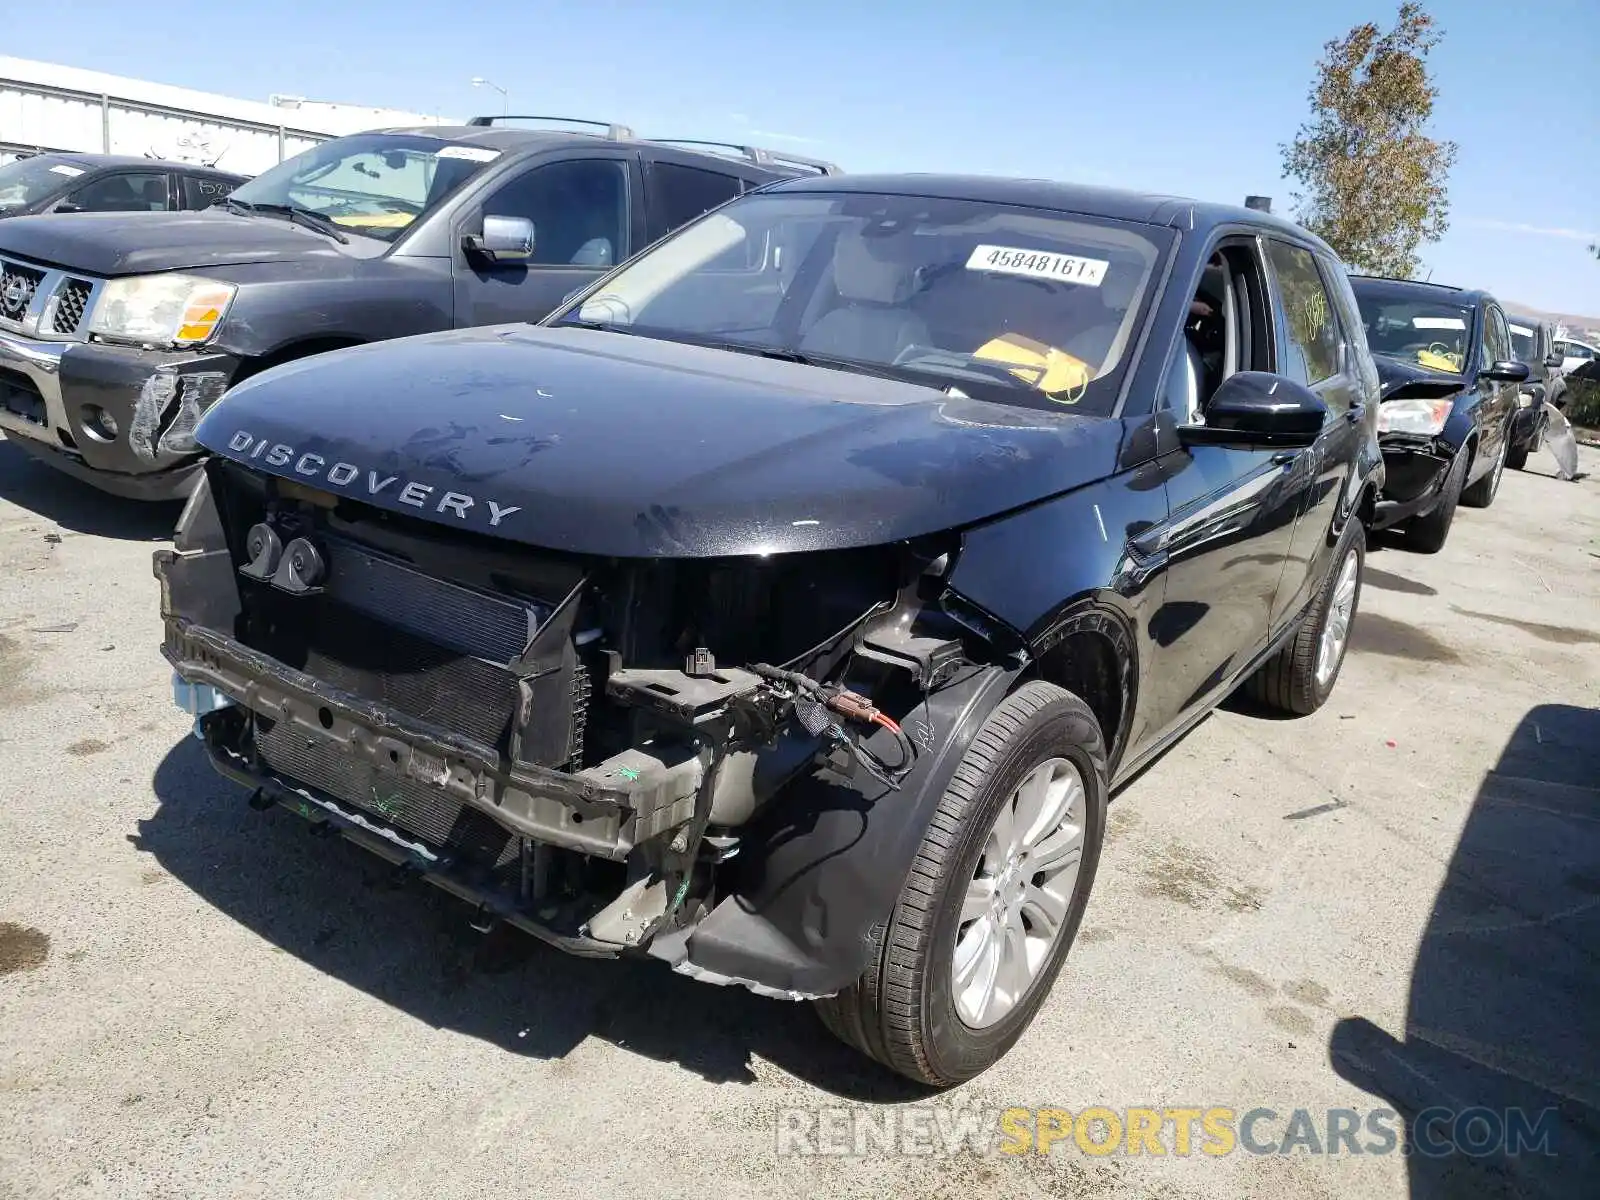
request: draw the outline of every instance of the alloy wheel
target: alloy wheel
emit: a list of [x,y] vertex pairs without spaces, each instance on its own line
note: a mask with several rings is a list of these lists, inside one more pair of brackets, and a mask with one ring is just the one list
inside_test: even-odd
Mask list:
[[1046,963],[1067,919],[1080,871],[1084,847],[1087,799],[1082,775],[1071,761],[1057,756],[1037,765],[1001,805],[963,899],[952,966],[954,999],[959,1017],[969,1028],[982,1029],[997,1023],[1020,1002]]

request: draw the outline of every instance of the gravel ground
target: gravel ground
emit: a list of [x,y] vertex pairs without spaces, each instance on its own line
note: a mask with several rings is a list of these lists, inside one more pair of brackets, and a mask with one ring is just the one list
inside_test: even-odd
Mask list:
[[[574,961],[518,936],[471,933],[462,906],[427,888],[396,887],[378,862],[282,813],[254,814],[241,791],[213,776],[170,698],[149,561],[176,514],[105,498],[0,447],[0,1197],[453,1196],[1272,1197],[1592,1195],[1600,1128],[1600,1052],[1594,1025],[1600,898],[1600,451],[1584,449],[1580,482],[1557,482],[1548,455],[1509,473],[1491,510],[1461,510],[1447,549],[1432,558],[1381,548],[1370,557],[1352,654],[1331,704],[1308,720],[1268,720],[1231,707],[1214,715],[1114,800],[1107,852],[1080,942],[1039,1021],[1008,1059],[965,1089],[925,1097],[833,1044],[807,1009],[687,981],[648,964]],[[1084,1154],[1069,1136],[1050,1154],[1009,1155],[944,1135],[995,1128],[1004,1107],[1268,1108],[1257,1142],[1281,1140],[1297,1108],[1325,1132],[1326,1111],[1473,1106],[1552,1108],[1552,1155],[1436,1159],[1394,1154],[1173,1154]],[[778,1129],[801,1130],[798,1144],[853,1151],[850,1133],[899,1130],[894,1150],[869,1137],[858,1154],[780,1155]],[[926,1121],[936,1153],[905,1153]]]

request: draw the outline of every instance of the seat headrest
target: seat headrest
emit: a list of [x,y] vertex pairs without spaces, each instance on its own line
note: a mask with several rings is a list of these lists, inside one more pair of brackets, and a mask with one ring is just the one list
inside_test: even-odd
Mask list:
[[873,253],[863,238],[850,232],[842,232],[835,244],[833,258],[834,284],[841,297],[848,301],[888,305],[902,302],[910,296],[915,280],[914,266],[891,261]]

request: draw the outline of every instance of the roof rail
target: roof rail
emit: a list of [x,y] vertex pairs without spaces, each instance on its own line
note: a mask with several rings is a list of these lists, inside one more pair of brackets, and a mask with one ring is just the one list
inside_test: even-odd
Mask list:
[[755,146],[704,139],[664,138],[643,139],[654,144],[706,150],[730,157],[739,157],[760,166],[801,169],[825,176],[842,175],[842,169],[832,162]]
[[500,115],[483,115],[472,117],[468,122],[468,126],[485,127],[516,121],[537,121],[588,126],[604,130],[604,136],[609,140],[632,140],[635,136],[632,128],[621,124],[577,118],[543,115],[504,114]]

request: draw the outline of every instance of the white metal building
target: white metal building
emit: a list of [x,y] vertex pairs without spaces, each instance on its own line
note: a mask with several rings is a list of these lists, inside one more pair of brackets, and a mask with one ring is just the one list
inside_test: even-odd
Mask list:
[[129,154],[208,164],[251,176],[325,138],[390,125],[453,123],[450,118],[277,95],[264,102],[245,100],[69,67],[0,55],[0,163],[27,149]]

